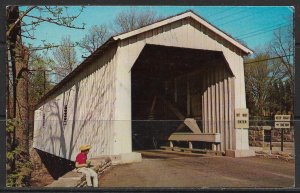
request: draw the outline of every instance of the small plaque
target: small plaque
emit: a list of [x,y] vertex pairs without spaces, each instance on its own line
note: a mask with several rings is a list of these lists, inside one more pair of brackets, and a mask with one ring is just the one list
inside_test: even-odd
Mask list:
[[291,116],[292,115],[275,115],[275,121],[285,121],[290,122]]
[[250,128],[249,127],[249,114],[248,109],[244,108],[242,109],[235,109],[235,128],[246,129]]
[[286,129],[290,128],[290,122],[275,122],[275,128],[288,128]]

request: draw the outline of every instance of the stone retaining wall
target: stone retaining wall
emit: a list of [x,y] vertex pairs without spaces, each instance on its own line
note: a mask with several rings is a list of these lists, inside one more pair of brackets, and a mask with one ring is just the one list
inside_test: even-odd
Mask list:
[[[249,145],[252,146],[262,146],[263,140],[264,142],[264,137],[267,133],[268,131],[261,129],[264,127],[260,126],[254,126],[249,128]],[[294,129],[292,128],[290,129],[284,129],[284,142],[294,142]],[[272,128],[272,142],[281,142],[281,129],[278,129]]]

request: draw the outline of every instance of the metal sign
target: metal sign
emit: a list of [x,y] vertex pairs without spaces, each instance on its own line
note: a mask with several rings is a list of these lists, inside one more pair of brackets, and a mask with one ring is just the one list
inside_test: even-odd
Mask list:
[[239,129],[249,128],[249,114],[248,109],[244,108],[242,109],[235,109],[235,128],[241,128]]
[[288,121],[289,122],[291,118],[291,115],[275,115],[275,121]]
[[291,115],[275,115],[275,128],[281,128],[285,129],[288,128],[286,129],[290,128],[290,125]]
[[275,122],[275,128],[288,128],[286,129],[290,128],[290,122]]

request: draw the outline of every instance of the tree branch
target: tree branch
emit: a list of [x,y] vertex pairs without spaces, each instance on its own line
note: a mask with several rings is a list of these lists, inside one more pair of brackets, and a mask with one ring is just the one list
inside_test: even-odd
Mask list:
[[9,37],[10,37],[10,36],[12,32],[16,26],[24,17],[25,16],[32,10],[36,7],[38,6],[33,6],[31,7],[27,10],[25,11],[23,15],[18,18],[9,29],[6,33],[6,36]]
[[43,21],[55,24],[59,26],[62,26],[75,29],[86,29],[83,27],[79,27],[73,26],[66,24],[64,24],[57,22],[51,18],[47,18],[47,19],[31,15],[26,15],[29,17]]

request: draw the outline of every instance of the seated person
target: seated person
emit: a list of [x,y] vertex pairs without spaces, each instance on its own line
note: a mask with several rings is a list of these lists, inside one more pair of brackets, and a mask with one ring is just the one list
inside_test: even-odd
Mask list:
[[[83,145],[80,147],[80,151],[81,151],[76,157],[75,167],[77,168],[77,172],[80,172],[85,174],[86,176],[87,185],[90,187],[98,187],[98,176],[96,172],[92,169],[88,167],[92,166],[90,161],[87,161],[87,154],[88,154],[91,147],[90,145]],[[91,178],[93,178],[93,184],[92,186]]]

